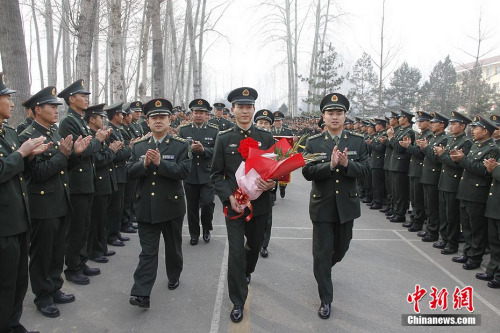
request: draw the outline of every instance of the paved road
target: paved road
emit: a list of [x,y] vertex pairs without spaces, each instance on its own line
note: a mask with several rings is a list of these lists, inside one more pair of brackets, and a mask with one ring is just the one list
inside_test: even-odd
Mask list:
[[[179,288],[173,291],[168,290],[164,263],[160,262],[156,283],[151,296],[151,309],[145,310],[129,305],[128,300],[140,249],[137,235],[133,235],[124,248],[117,248],[117,254],[106,264],[92,263],[94,267],[100,267],[103,274],[91,278],[91,284],[86,286],[65,283],[63,290],[76,296],[76,302],[59,306],[62,315],[55,319],[45,318],[36,311],[31,291],[26,296],[22,321],[26,327],[44,332],[270,332],[372,332],[437,331],[452,332],[470,330],[466,327],[402,327],[402,314],[413,314],[413,305],[407,302],[407,295],[415,290],[416,283],[430,292],[431,286],[448,289],[448,309],[444,314],[467,314],[468,310],[453,310],[453,291],[455,287],[473,286],[474,290],[474,313],[481,315],[480,332],[498,332],[500,325],[500,290],[489,289],[484,282],[474,279],[474,274],[483,270],[465,271],[448,256],[442,255],[428,243],[424,243],[413,233],[408,232],[398,224],[388,222],[381,213],[371,211],[363,204],[361,218],[355,221],[354,237],[349,251],[343,261],[334,267],[334,298],[332,318],[325,320],[319,319],[316,313],[319,303],[316,283],[313,276],[311,246],[312,228],[308,213],[308,196],[311,185],[303,179],[299,170],[292,175],[292,184],[288,186],[285,199],[278,199],[273,211],[274,223],[268,258],[259,260],[251,282],[243,321],[238,324],[231,323],[229,315],[232,305],[228,297],[226,276],[227,264],[226,230],[220,204],[217,200],[213,235],[210,243],[190,247],[187,224],[184,228],[184,267]],[[431,310],[428,303],[431,299],[427,293],[420,303],[421,312],[441,314],[441,310]],[[162,245],[160,255],[164,258]]]

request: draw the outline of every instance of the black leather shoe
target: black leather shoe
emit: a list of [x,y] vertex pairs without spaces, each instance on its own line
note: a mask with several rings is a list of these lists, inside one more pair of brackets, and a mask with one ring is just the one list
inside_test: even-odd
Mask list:
[[327,319],[330,317],[331,309],[331,304],[327,304],[323,302],[322,301],[320,307],[318,311],[318,316],[323,319]]
[[190,245],[194,246],[198,244],[198,238],[191,238],[190,243]]
[[66,281],[69,281],[79,285],[87,285],[91,282],[90,281],[87,276],[79,273],[77,274],[67,274],[65,275],[66,279]]
[[462,268],[466,270],[470,270],[475,269],[480,267],[480,263],[475,263],[468,261],[467,262],[463,264]]
[[130,227],[137,230],[138,228],[138,224],[134,224],[132,223],[131,222]]
[[63,304],[70,303],[75,301],[75,296],[72,294],[66,294],[63,292],[59,290],[53,294],[53,299],[54,303],[59,304]]
[[458,250],[456,249],[445,247],[445,248],[441,250],[441,254],[445,255],[449,255],[454,254],[458,252]]
[[143,308],[150,308],[150,298],[146,296],[131,296],[129,302],[132,305],[137,306]]
[[119,235],[118,237],[118,241],[119,240],[123,242],[126,241],[130,241],[130,238],[126,236]]
[[402,227],[406,228],[410,228],[413,224],[413,222],[409,221],[408,221],[404,223],[403,222]]
[[137,222],[137,219],[135,215],[130,215],[130,222]]
[[250,284],[251,280],[251,276],[249,273],[246,277],[246,280],[247,284]]
[[399,223],[406,222],[406,218],[403,216],[396,216],[392,217],[389,221],[393,223]]
[[427,236],[422,237],[421,241],[422,240],[424,242],[436,242],[438,239],[438,237],[434,237],[429,234],[425,235]]
[[103,256],[101,256],[91,259],[89,260],[91,260],[98,263],[108,263],[109,259],[107,257]]
[[391,208],[387,207],[383,209],[378,210],[382,213],[386,213],[390,211],[390,209]]
[[494,276],[490,274],[485,272],[486,273],[476,273],[475,277],[480,280],[489,281],[493,280]]
[[60,315],[60,311],[59,310],[54,304],[51,304],[46,306],[40,307],[37,306],[38,311],[45,317],[54,318],[58,317]]
[[414,222],[410,228],[408,228],[409,233],[410,232],[417,232],[422,231],[422,225],[419,225],[415,223]]
[[123,226],[122,226],[120,230],[120,232],[127,233],[137,233],[137,230],[133,228],[129,225],[128,224]]
[[109,250],[105,252],[104,255],[104,256],[108,257],[106,256],[112,256],[116,254],[116,252],[112,250]]
[[231,321],[236,322],[234,323],[240,322],[243,318],[243,307],[240,305],[234,305],[232,311],[231,309],[230,317]]
[[378,210],[383,207],[381,206],[383,205],[377,204],[372,204],[370,207],[371,210]]
[[203,231],[203,238],[204,242],[208,243],[210,241],[211,237],[210,230],[209,231],[208,229]]
[[440,241],[433,244],[434,249],[435,248],[440,249],[444,249],[446,247],[447,243],[443,241]]
[[84,276],[92,276],[99,275],[101,272],[99,268],[94,268],[88,267],[85,263],[82,268]]
[[466,263],[468,261],[468,257],[467,257],[463,255],[455,257],[452,258],[453,263],[454,262],[459,263]]
[[168,289],[171,290],[172,290],[176,289],[179,285],[179,281],[178,279],[176,280],[172,280],[168,282]]
[[500,280],[495,279],[490,281],[487,284],[488,287],[493,288],[500,288]]
[[278,187],[280,188],[280,197],[283,198],[285,197],[285,187],[283,186]]
[[260,251],[260,253],[261,257],[266,258],[268,257],[268,252],[267,247],[262,247]]
[[108,242],[108,244],[113,246],[122,247],[126,245],[121,241],[122,240],[117,239],[111,242]]
[[419,232],[418,231],[417,236],[422,237],[428,236],[426,235],[429,233],[426,233],[428,232],[423,230]]
[[388,216],[393,216],[394,214],[395,213],[391,210],[387,210],[389,211],[385,212],[385,215]]

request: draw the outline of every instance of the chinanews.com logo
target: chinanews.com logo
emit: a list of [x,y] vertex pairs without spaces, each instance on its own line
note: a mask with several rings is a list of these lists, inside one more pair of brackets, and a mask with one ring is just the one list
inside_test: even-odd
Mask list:
[[[452,304],[448,305],[448,299],[449,293],[447,288],[439,289],[431,285],[429,294],[426,289],[417,284],[414,292],[407,295],[407,302],[413,305],[414,314],[402,314],[402,326],[480,326],[481,322],[481,316],[477,314],[473,314],[474,310],[473,297],[473,289],[470,285],[462,288],[456,287],[450,296],[452,299]],[[440,314],[421,314],[421,307],[424,303],[424,298],[427,294],[430,299],[428,303],[430,310],[435,311],[439,309],[443,312]],[[466,314],[442,314],[449,309],[458,310],[465,309],[470,313]]]

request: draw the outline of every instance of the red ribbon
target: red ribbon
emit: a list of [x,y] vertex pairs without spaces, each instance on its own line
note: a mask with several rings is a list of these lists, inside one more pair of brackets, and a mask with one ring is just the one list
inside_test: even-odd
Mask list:
[[[244,219],[247,223],[248,222],[252,219],[253,215],[253,208],[249,199],[248,195],[242,192],[241,188],[237,188],[233,193],[233,194],[239,205],[243,205],[249,208],[250,212]],[[223,211],[226,218],[227,216],[230,220],[234,220],[239,218],[243,216],[245,212],[244,210],[239,214],[230,218],[227,214],[228,210],[228,206],[224,206],[224,207]]]

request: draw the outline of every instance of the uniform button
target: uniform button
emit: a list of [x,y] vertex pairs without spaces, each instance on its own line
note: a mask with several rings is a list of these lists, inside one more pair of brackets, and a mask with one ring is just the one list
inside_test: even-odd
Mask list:
[[42,195],[46,194],[45,193],[43,190],[39,193]]
[[339,191],[335,191],[336,194],[339,194]]
[[339,180],[336,180],[336,183],[339,183]]
[[458,175],[454,175],[455,179],[457,176]]
[[461,177],[461,180],[463,180],[463,177]]
[[488,194],[491,196],[494,194],[491,192]]
[[53,154],[49,153],[47,154],[50,156]]
[[234,151],[230,152],[233,154],[234,154]]
[[153,191],[151,194],[151,196],[154,196],[155,195]]
[[200,164],[201,163],[197,163],[198,167]]
[[442,170],[443,174],[445,171],[446,170]]
[[178,199],[178,196],[176,195],[175,194],[174,199]]
[[80,172],[84,171],[80,168],[79,171]]
[[20,181],[23,181],[23,179],[24,178],[20,177]]
[[110,167],[109,171],[112,172],[113,171]]
[[99,176],[99,179],[102,179],[102,176]]
[[337,167],[336,172],[339,172],[339,169]]
[[154,172],[153,171],[153,175],[156,175],[158,173]]
[[64,173],[64,171],[61,171],[60,174],[63,175]]
[[480,186],[478,185],[480,184],[476,184],[476,187]]
[[198,156],[197,154],[197,158],[200,158],[199,154]]
[[155,186],[155,182],[152,182],[152,186]]
[[22,193],[24,197],[25,195],[24,191],[23,193]]
[[313,198],[317,197],[315,196],[317,195],[313,194]]
[[432,169],[433,172],[435,172],[435,169]]
[[64,183],[65,188],[67,185],[67,183]]

